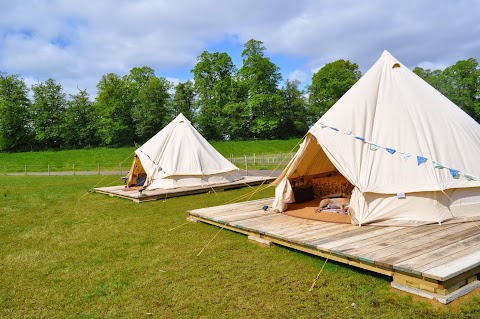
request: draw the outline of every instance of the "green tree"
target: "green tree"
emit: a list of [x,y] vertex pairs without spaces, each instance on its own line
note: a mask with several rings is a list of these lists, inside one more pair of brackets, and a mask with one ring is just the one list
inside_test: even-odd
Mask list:
[[244,112],[248,113],[243,117],[248,117],[247,128],[252,137],[267,139],[274,138],[280,124],[279,120],[278,109],[281,103],[281,98],[279,94],[278,85],[282,78],[279,67],[274,64],[264,53],[266,49],[261,41],[251,39],[245,45],[242,53],[243,61],[242,67],[239,71],[240,76],[248,92],[248,98],[247,107]]
[[98,117],[94,103],[90,100],[89,95],[86,90],[79,90],[79,94],[71,95],[64,113],[63,127],[62,134],[62,139],[67,147],[79,148],[89,146],[96,146],[100,144],[100,140],[98,122]]
[[225,114],[224,109],[226,104],[230,102],[230,93],[236,71],[235,67],[230,56],[226,53],[218,53],[220,52],[211,53],[204,51],[197,59],[197,63],[193,70],[195,84],[194,86],[198,97],[198,101],[200,108],[198,119],[200,130],[204,137],[211,140],[221,140],[226,138],[225,125]]
[[169,91],[172,87],[172,83],[163,78],[159,78],[152,76],[138,88],[134,98],[135,104],[132,110],[132,116],[135,127],[136,138],[142,143],[148,140],[167,124],[171,118],[170,116],[171,112],[169,108],[170,100],[171,99]]
[[361,76],[361,73],[357,64],[344,60],[339,60],[327,64],[312,76],[312,83],[308,88],[309,96],[310,112],[313,120],[317,120],[319,118],[332,106],[356,83]]
[[447,81],[446,77],[444,75],[442,70],[436,70],[424,69],[420,67],[415,67],[413,70],[414,74],[415,73],[433,87],[443,94],[445,94],[449,89],[449,84]]
[[99,117],[99,122],[100,132],[102,140],[102,144],[109,145],[132,145],[135,140],[135,130],[131,113],[133,101],[131,95],[125,82],[119,75],[112,73],[108,73],[102,77],[97,86],[98,91],[96,101],[96,106]]
[[31,132],[29,124],[29,113],[30,101],[28,97],[28,89],[23,79],[16,75],[7,75],[0,72],[0,150],[9,151],[15,151],[25,149],[30,143]]
[[476,59],[470,58],[471,59],[458,61],[455,65],[449,67],[444,70],[443,74],[446,79],[446,83],[449,84],[448,89],[443,92],[449,99],[461,108],[478,122],[480,119],[480,70],[478,61]]
[[224,115],[226,119],[223,127],[226,133],[226,138],[230,140],[243,140],[251,138],[252,135],[249,130],[250,114],[245,110],[248,110],[248,89],[244,83],[233,77],[229,91],[229,101],[224,108]]
[[33,123],[35,138],[41,147],[50,148],[59,148],[62,144],[62,132],[64,111],[66,106],[66,98],[62,86],[50,78],[46,81],[33,86],[32,87],[34,100],[32,105]]
[[179,83],[175,86],[175,90],[172,102],[172,115],[177,116],[180,112],[187,117],[190,121],[194,122],[197,104],[195,98],[195,92],[193,83],[190,80],[184,83]]
[[287,138],[303,136],[308,130],[309,125],[308,118],[308,114],[307,101],[302,90],[299,89],[300,81],[296,80],[291,81],[287,80],[284,87],[279,91],[282,98],[282,103],[280,109],[280,125],[277,134],[279,138],[287,139]]

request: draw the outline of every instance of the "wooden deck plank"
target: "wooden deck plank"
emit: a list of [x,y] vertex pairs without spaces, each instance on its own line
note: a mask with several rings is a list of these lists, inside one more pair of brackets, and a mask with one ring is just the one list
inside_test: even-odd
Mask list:
[[343,234],[348,233],[355,229],[357,229],[357,227],[351,227],[351,225],[341,224],[336,224],[335,227],[331,227],[320,232],[313,237],[305,241],[308,245],[315,246],[319,243],[325,242],[325,239],[332,238],[337,235],[339,234]]
[[437,279],[441,281],[445,281],[467,271],[476,267],[480,266],[480,251],[476,251],[472,252],[468,255],[465,255],[446,264],[438,266],[427,271],[423,273],[424,276]]
[[363,227],[354,226],[356,227],[347,228],[342,232],[335,234],[330,234],[329,236],[311,243],[319,249],[330,251],[330,249],[325,246],[332,242],[337,241],[343,239],[349,238],[374,231],[383,227],[371,226],[367,227]]
[[213,218],[211,219],[219,222],[228,223],[244,221],[257,218],[271,215],[277,213],[271,212],[266,212],[262,210],[258,211],[255,211],[247,213],[230,215],[228,216],[224,216],[221,218]]
[[308,223],[299,225],[298,227],[290,230],[283,230],[278,234],[285,236],[289,236],[287,237],[292,238],[295,236],[302,235],[300,234],[310,233],[314,229],[317,233],[319,229],[318,227],[326,227],[323,225],[318,225],[320,224],[313,222],[315,223]]
[[410,286],[445,295],[456,290],[475,279],[480,270],[480,230],[475,224],[471,223],[409,227],[385,227],[365,225],[361,227],[345,224],[337,224],[305,219],[277,213],[272,210],[263,211],[260,207],[266,205],[271,206],[273,198],[237,204],[230,204],[222,207],[208,208],[192,211],[191,215],[199,220],[245,234],[259,237],[268,241],[365,269],[392,276],[398,281]]
[[344,247],[349,244],[354,244],[358,245],[359,242],[371,240],[372,238],[377,237],[383,235],[390,235],[398,230],[405,228],[403,227],[383,227],[385,228],[374,229],[374,230],[363,233],[356,236],[352,236],[332,241],[328,243],[322,245],[323,248],[337,251],[343,253],[344,251]]
[[272,235],[274,235],[283,238],[291,238],[291,236],[295,234],[302,233],[309,230],[310,229],[316,225],[314,224],[298,224],[295,226],[291,226],[293,227],[278,229],[280,230],[271,231]]
[[285,220],[277,218],[273,221],[267,221],[256,225],[254,224],[249,224],[241,223],[235,225],[247,229],[256,230],[262,234],[268,234],[272,236],[279,236],[275,233],[284,229],[290,229],[299,225],[298,221]]
[[[409,248],[406,249],[402,252],[398,252],[384,259],[378,261],[380,262],[385,262],[392,265],[400,262],[412,257],[423,255],[431,251],[431,250],[435,250],[451,243],[465,239],[480,233],[480,231],[477,227],[473,225],[467,226],[469,224],[467,223],[461,225],[466,227],[460,227],[454,232],[449,235],[439,236],[437,240],[435,235],[429,238],[429,236],[420,238],[415,245],[408,245]],[[441,235],[437,231],[434,235],[438,234]]]
[[[279,238],[284,238],[286,233],[292,233],[309,229],[314,226],[311,222],[305,224],[305,220],[297,219],[292,219],[288,216],[286,216],[287,220],[282,220],[268,221],[265,223],[256,224],[253,229],[257,230],[260,234],[267,234]],[[241,226],[245,229],[252,229],[252,227],[248,224],[241,223]],[[251,222],[255,225],[254,221]],[[286,215],[280,214],[284,216]]]
[[464,255],[468,255],[473,252],[480,250],[480,234],[479,234],[459,241],[451,243],[445,246],[422,255],[407,259],[394,265],[394,268],[404,271],[414,271],[420,274],[432,268],[443,265]]
[[444,230],[436,226],[434,227],[424,227],[426,228],[410,227],[397,231],[396,233],[383,235],[376,239],[375,239],[367,245],[361,242],[351,248],[343,250],[344,253],[355,255],[370,256],[375,256],[374,253],[387,249],[393,250],[397,246],[401,245],[406,242],[410,242],[426,236],[430,236],[438,232],[446,231],[455,225],[447,225]]
[[[254,212],[267,212],[262,210],[260,205],[256,204],[254,205],[241,207],[239,208],[231,208],[228,210],[224,212],[215,212],[208,214],[201,214],[201,216],[208,218],[213,218],[220,219],[229,217],[229,216],[241,214]],[[273,212],[271,209],[269,212]]]
[[[398,238],[403,238],[406,240],[413,236],[419,236],[416,234],[423,233],[431,228],[426,229],[422,229],[417,227],[404,227],[391,233],[389,232],[384,234],[380,234],[374,237],[361,240],[357,242],[352,242],[344,245],[341,250],[345,253],[351,252],[356,253],[363,249],[367,253],[370,249],[375,251],[375,244],[381,244],[380,248],[384,247],[394,241],[398,240]],[[436,231],[440,231],[435,228],[438,226],[433,226]],[[433,227],[431,226],[423,226],[426,227]],[[390,227],[384,227],[387,229]]]
[[321,243],[330,238],[339,234],[342,234],[351,230],[352,228],[347,226],[352,226],[347,224],[345,228],[345,224],[337,224],[336,227],[331,227],[327,229],[323,229],[316,234],[315,236],[310,236],[309,239],[304,240],[306,244],[313,247],[316,247],[318,243]]
[[414,257],[428,252],[433,249],[439,248],[450,242],[463,239],[466,232],[473,234],[472,232],[478,233],[478,230],[475,225],[468,224],[459,224],[444,231],[439,231],[432,233],[427,236],[420,237],[413,240],[405,241],[399,244],[388,247],[363,256],[385,266],[389,266],[402,261],[408,258]]
[[271,182],[276,179],[275,177],[263,176],[243,176],[245,177],[241,180],[233,182],[199,186],[185,187],[180,187],[172,189],[165,189],[143,190],[143,192],[127,190],[124,185],[104,187],[94,188],[95,192],[132,200],[136,202],[144,202],[175,197],[215,191],[219,191],[263,184]]
[[289,223],[294,222],[286,216],[282,214],[274,214],[266,216],[260,217],[255,219],[251,219],[247,221],[232,222],[231,225],[237,227],[244,229],[250,229],[254,231],[258,231],[260,233],[264,232],[266,228],[267,229],[273,227],[287,227]]
[[[338,224],[325,222],[321,222],[309,229],[301,233],[293,234],[289,237],[293,240],[303,241],[312,240],[317,236],[322,233],[333,229],[338,229]],[[350,226],[352,225],[343,224],[345,229],[346,228]]]
[[225,212],[236,211],[246,210],[246,208],[259,206],[262,207],[266,205],[271,206],[273,199],[257,199],[259,200],[254,200],[246,202],[237,203],[233,203],[225,205],[213,207],[209,208],[209,207],[192,210],[189,214],[196,215],[201,215],[205,217],[216,216],[214,215],[225,213]]
[[323,247],[323,245],[341,238],[346,238],[350,236],[354,235],[359,232],[366,232],[365,228],[361,230],[359,227],[341,227],[345,224],[338,224],[338,227],[333,228],[320,232],[315,235],[303,240],[306,245],[310,246],[323,251],[330,252],[334,252],[329,249]]

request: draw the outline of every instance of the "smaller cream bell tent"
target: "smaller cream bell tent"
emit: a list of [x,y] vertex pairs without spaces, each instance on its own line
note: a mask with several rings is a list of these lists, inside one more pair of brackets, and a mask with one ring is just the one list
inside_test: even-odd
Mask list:
[[389,52],[384,51],[380,58],[348,92],[331,107],[307,133],[304,143],[278,179],[274,182],[276,186],[274,208],[282,212],[288,210],[288,204],[295,202],[294,187],[302,184],[307,185],[334,175],[340,175],[351,188],[351,194],[349,214],[353,224],[402,225],[416,225],[480,219],[480,125],[453,103],[393,57]]
[[177,117],[143,145],[135,151],[135,157],[128,175],[127,186],[143,186],[146,190],[159,189],[170,189],[180,187],[202,186],[237,181],[243,178],[239,173],[239,169],[225,158],[195,129],[184,115],[180,113]]

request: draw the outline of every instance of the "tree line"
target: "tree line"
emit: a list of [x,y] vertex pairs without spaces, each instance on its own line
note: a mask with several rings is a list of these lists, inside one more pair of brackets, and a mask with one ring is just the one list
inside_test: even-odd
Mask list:
[[[104,74],[97,85],[97,95],[93,100],[85,89],[68,96],[63,92],[63,87],[52,78],[28,88],[20,75],[10,75],[0,72],[0,151],[7,151],[93,147],[100,146],[129,146],[143,143],[165,126],[180,112],[187,116],[207,140],[285,139],[302,136],[314,122],[324,114],[361,76],[358,65],[346,60],[339,60],[325,65],[313,75],[311,84],[302,89],[298,80],[283,80],[279,68],[265,54],[266,49],[262,42],[253,39],[245,43],[242,55],[242,66],[237,68],[227,53],[205,51],[197,57],[197,62],[192,70],[193,80],[175,85],[163,77],[156,76],[153,69],[147,66],[132,68],[128,74],[123,76],[113,73]],[[430,70],[417,67],[413,71],[454,102],[476,120],[480,121],[480,68],[476,58],[458,62],[444,70]]]

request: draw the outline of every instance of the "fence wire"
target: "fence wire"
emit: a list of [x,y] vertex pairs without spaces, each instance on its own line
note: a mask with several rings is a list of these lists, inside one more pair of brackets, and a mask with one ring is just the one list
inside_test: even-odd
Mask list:
[[[102,175],[120,175],[122,176],[127,174],[131,163],[103,163],[98,162],[94,163],[64,163],[60,164],[56,163],[48,164],[23,163],[15,164],[0,164],[0,169],[4,170],[0,174],[7,175],[91,175],[95,174]],[[239,157],[232,154],[227,159],[241,169],[271,169],[275,167],[280,163],[284,164],[282,168],[290,161],[294,154],[288,154],[255,155],[244,155]]]

